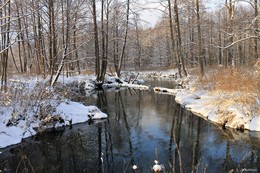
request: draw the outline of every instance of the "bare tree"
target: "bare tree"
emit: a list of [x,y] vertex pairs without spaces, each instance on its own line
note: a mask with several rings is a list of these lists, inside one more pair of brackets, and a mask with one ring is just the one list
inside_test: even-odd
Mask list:
[[0,21],[1,41],[0,48],[1,68],[1,91],[7,91],[7,80],[8,58],[9,50],[11,45],[10,40],[10,25],[11,13],[11,9],[10,0],[3,0],[5,1],[0,0]]
[[92,0],[92,8],[93,22],[94,28],[93,26],[95,45],[95,56],[96,60],[95,61],[95,70],[97,78],[98,81],[100,77],[100,62],[99,47],[99,38],[98,33],[97,18],[96,8],[96,4],[95,0]]
[[[20,70],[22,73],[27,71],[27,56],[25,50],[25,45],[24,34],[22,27],[22,16],[20,12],[20,7],[18,6],[21,6],[18,2],[17,0],[14,2],[16,7],[18,20],[17,23],[18,21],[18,31],[19,29],[18,37],[18,41],[19,39],[18,44],[19,58],[20,66]],[[22,52],[21,54],[21,50],[22,48]],[[24,63],[21,62],[24,61]],[[22,59],[23,56],[23,61]]]
[[[258,38],[255,38],[254,42],[255,56],[256,60],[258,57]],[[257,18],[259,14],[258,11],[258,2],[259,1],[255,0],[254,4],[255,14],[255,18]],[[256,20],[255,23],[255,31],[256,33],[259,27],[258,26],[258,20]],[[259,4],[260,6],[260,1]]]
[[196,0],[196,10],[197,22],[198,38],[198,54],[199,58],[200,70],[200,75],[203,76],[204,76],[204,67],[203,63],[202,48],[202,43],[201,39],[202,41],[201,35],[200,20],[200,15],[199,4],[199,0]]
[[[54,73],[55,75],[55,70],[57,70],[57,60],[56,39],[56,29],[55,25],[54,4],[54,0],[48,0],[48,4],[49,10],[48,12],[49,16],[49,51],[50,67],[49,71],[51,72],[51,76],[50,80],[51,84],[53,80],[52,80]],[[69,13],[69,9],[67,9],[67,14]],[[68,18],[67,21],[68,23]]]
[[169,19],[170,29],[171,41],[172,53],[172,57],[174,57],[174,53],[176,54],[175,58],[176,56],[175,62],[178,69],[178,71],[181,78],[182,76],[181,69],[180,60],[178,54],[175,49],[174,46],[175,45],[174,42],[174,31],[173,24],[172,13],[171,4],[171,0],[168,0],[168,7]]
[[81,74],[80,65],[79,57],[78,53],[77,42],[77,29],[78,15],[79,5],[81,4],[77,4],[76,7],[73,17],[74,17],[73,32],[73,49],[76,62],[77,70],[78,74]]
[[126,16],[125,31],[124,36],[124,40],[123,42],[121,54],[120,53],[118,68],[116,70],[117,76],[120,77],[121,73],[122,65],[125,55],[125,50],[127,41],[128,33],[129,18],[130,10],[130,0],[127,0],[127,5]]
[[[175,18],[175,22],[177,29],[176,28],[177,32],[177,56],[180,58],[178,58],[181,62],[183,72],[185,76],[187,76],[187,72],[186,70],[185,63],[183,55],[182,46],[182,42],[180,28],[179,15],[178,11],[178,7],[177,0],[174,0],[174,8]],[[182,77],[181,73],[180,76],[181,77]]]
[[[105,4],[105,0],[102,0],[101,3],[101,24],[102,44],[102,59],[101,72],[100,76],[98,80],[104,82],[106,72],[107,68],[108,60],[108,39],[109,15],[109,10],[110,2],[112,1],[106,0],[106,2]],[[106,23],[104,20],[104,11],[106,11]],[[106,26],[106,31],[105,29]],[[106,10],[105,8],[106,6]]]
[[[227,0],[226,1],[226,7],[228,11],[228,18],[227,16],[228,20],[227,27],[227,32],[230,33],[228,41],[229,44],[233,43],[233,34],[232,36],[233,28],[233,19],[234,15],[235,5],[233,0],[229,0],[229,2],[227,2]],[[235,60],[233,54],[233,47],[231,46],[228,50],[228,57],[227,62],[230,62],[231,60],[232,66],[235,66]]]
[[[50,80],[50,85],[53,86],[57,81],[61,73],[64,66],[66,60],[69,54],[68,51],[68,49],[70,42],[69,36],[70,32],[70,25],[71,27],[69,15],[70,11],[70,0],[66,0],[66,8],[67,6],[66,15],[66,25],[64,41],[65,43],[62,47],[62,55],[60,63],[56,73],[55,74],[54,78],[53,79],[51,78],[53,80]],[[53,0],[48,0],[51,1]]]

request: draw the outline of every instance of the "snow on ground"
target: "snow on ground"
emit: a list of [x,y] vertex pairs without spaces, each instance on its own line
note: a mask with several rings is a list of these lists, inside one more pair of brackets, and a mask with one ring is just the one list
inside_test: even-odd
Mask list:
[[144,90],[148,90],[151,88],[149,86],[137,84],[133,84],[129,83],[131,84],[127,83],[123,83],[122,86],[125,87],[136,89]]
[[32,135],[35,135],[36,133],[32,128],[33,125],[32,124],[30,128],[26,125],[26,121],[20,121],[16,126],[6,127],[6,125],[5,123],[9,117],[10,116],[5,116],[1,115],[1,117],[0,122],[1,120],[0,127],[1,130],[0,135],[1,140],[0,143],[0,148],[3,148],[13,144],[16,144],[21,142],[23,138],[26,138]]
[[[190,111],[199,116],[205,119],[213,122],[219,124],[224,125],[231,128],[240,129],[238,130],[247,129],[253,131],[260,131],[260,103],[259,99],[256,103],[240,103],[235,100],[239,95],[243,95],[240,97],[247,97],[249,94],[240,94],[239,92],[233,93],[215,92],[211,92],[205,89],[196,89],[193,87],[196,83],[197,77],[190,75],[185,78],[176,80],[176,83],[184,86],[184,89],[168,88],[159,87],[155,87],[154,90],[156,93],[163,94],[176,95],[175,100],[185,108]],[[163,77],[167,79],[172,78],[173,74],[176,73],[175,75],[176,77],[177,71],[173,70],[174,71],[158,72],[142,72],[141,76],[152,77]],[[260,97],[255,95],[254,98]]]
[[[85,122],[90,120],[107,118],[107,114],[103,113],[95,106],[86,106],[80,103],[74,102],[66,99],[55,92],[55,89],[46,85],[49,79],[44,79],[40,77],[20,77],[16,76],[8,80],[11,88],[10,93],[19,91],[19,94],[16,94],[17,96],[10,95],[0,101],[0,149],[14,144],[20,143],[22,139],[34,135],[39,131],[54,127],[59,127],[64,125],[68,125]],[[58,82],[64,85],[60,86],[63,87],[72,83],[76,83],[79,87],[83,87],[86,91],[86,93],[92,93],[95,89],[95,75],[79,75],[71,77],[60,76]],[[125,87],[143,90],[148,90],[150,86],[140,85],[142,81],[133,79],[135,76],[131,78],[119,79],[115,77],[106,77],[106,84],[102,87]],[[39,108],[40,107],[46,108],[41,112],[45,112],[48,106],[54,109],[49,115],[41,115]]]
[[[69,125],[88,121],[90,119],[99,119],[106,118],[107,115],[94,106],[86,106],[82,104],[68,100],[58,95],[48,95],[53,92],[55,88],[47,87],[48,79],[44,80],[40,77],[28,78],[17,78],[10,79],[11,87],[18,97],[10,98],[6,96],[0,100],[0,148],[19,143],[25,138],[36,134],[35,128],[42,128],[43,124],[39,117],[39,107],[49,105],[55,108],[52,113],[61,121],[61,124],[56,124],[55,119],[51,119],[50,115],[45,115],[44,120],[51,120],[52,126]],[[209,92],[203,89],[196,90],[192,87],[196,81],[196,77],[190,76],[181,80],[178,79],[177,70],[171,70],[167,71],[159,71],[134,73],[126,74],[125,78],[107,77],[103,87],[108,88],[127,87],[136,89],[147,90],[151,88],[149,86],[141,85],[143,81],[136,78],[162,78],[174,80],[177,78],[176,83],[180,84],[185,89],[171,89],[159,87],[154,88],[154,91],[158,93],[176,95],[175,100],[187,109],[193,112],[193,113],[218,124],[224,124],[229,127],[240,129],[248,129],[254,131],[260,131],[260,118],[259,113],[260,102],[259,100],[253,105],[248,106],[238,103],[231,99],[234,95],[227,93],[215,93]],[[83,88],[90,93],[95,89],[94,81],[96,76],[90,75],[86,76],[80,75],[73,77],[65,77],[61,76],[58,81],[63,84],[69,84],[75,82],[79,85],[84,85]],[[39,92],[34,95],[29,94],[35,91]],[[7,126],[8,123],[12,125]]]
[[[233,100],[232,100],[237,93],[224,93],[210,92],[204,89],[195,90],[193,86],[196,82],[197,78],[196,76],[190,75],[188,77],[181,79],[178,78],[177,70],[169,70],[165,71],[158,71],[138,72],[140,73],[132,72],[123,72],[122,78],[112,77],[107,76],[103,88],[112,88],[127,87],[131,88],[147,90],[151,87],[143,85],[139,85],[143,81],[138,79],[141,78],[161,78],[175,80],[177,84],[179,84],[185,89],[179,88],[170,89],[161,87],[155,87],[154,89],[155,93],[176,95],[175,100],[187,109],[191,111],[195,114],[204,118],[210,121],[220,124],[224,124],[228,127],[240,129],[248,129],[254,131],[260,131],[260,118],[259,113],[260,101],[256,102],[256,104],[248,106],[249,105],[240,104]],[[92,82],[85,82],[92,86],[89,88],[93,88],[93,76],[91,80],[86,80]],[[133,76],[132,79],[138,77],[136,81],[130,80],[129,76]],[[251,108],[256,106],[256,109]],[[133,82],[139,83],[137,85]]]
[[[105,89],[112,88],[119,88],[123,87],[135,89],[145,90],[149,90],[151,88],[148,86],[140,84],[144,82],[143,80],[134,79],[139,76],[138,75],[138,74],[131,73],[131,75],[129,76],[126,76],[130,74],[127,74],[122,78],[107,76],[109,77],[106,77],[104,84],[101,86]],[[131,76],[132,74],[132,77],[129,77]]]
[[86,106],[80,103],[69,101],[68,102],[64,102],[59,105],[56,109],[56,114],[59,114],[65,121],[66,125],[69,125],[69,121],[71,120],[73,124],[78,123],[82,123],[88,121],[90,117],[93,119],[100,119],[107,118],[107,114],[106,114],[102,112],[95,106]]
[[183,90],[184,89],[179,89],[175,88],[177,89],[172,89],[161,87],[156,87],[152,90],[155,90],[153,91],[160,94],[164,94],[175,95],[179,92]]
[[149,86],[137,84],[132,84],[124,82],[125,83],[117,83],[103,84],[102,87],[106,89],[107,88],[119,88],[123,87],[135,89],[145,90],[149,90],[150,88]]
[[[74,102],[66,99],[62,96],[55,93],[53,88],[49,87],[45,84],[49,80],[44,80],[38,77],[36,78],[29,78],[11,79],[9,83],[12,87],[9,92],[16,92],[17,93],[6,96],[2,93],[0,104],[0,149],[21,142],[23,138],[26,138],[36,134],[39,129],[43,129],[62,126],[60,125],[68,125],[85,122],[90,119],[98,119],[107,118],[107,114],[103,113],[95,106],[86,106],[80,103]],[[66,84],[75,82],[79,83],[93,79],[93,76],[78,76],[76,77],[64,78],[60,77],[59,82]],[[51,115],[43,115],[48,109],[52,110]],[[57,116],[63,123],[58,123],[53,117]],[[48,119],[50,122],[43,122]],[[44,109],[41,112],[40,109]]]
[[200,116],[208,120],[228,127],[237,129],[241,130],[246,129],[253,131],[260,131],[260,123],[259,110],[253,108],[260,107],[260,103],[255,103],[255,105],[244,105],[237,102],[233,100],[234,96],[232,93],[214,93],[202,90],[187,90],[189,89],[178,92],[176,95],[175,100],[184,107],[189,110],[195,114]]
[[[90,120],[107,118],[107,114],[103,113],[95,106],[86,106],[82,104],[65,99],[63,95],[56,93],[55,88],[47,86],[49,79],[44,79],[40,77],[27,77],[15,76],[9,80],[9,88],[11,88],[8,95],[0,101],[0,149],[14,144],[20,143],[22,139],[34,135],[38,132],[50,128],[85,122]],[[87,93],[92,93],[95,89],[95,75],[80,75],[71,77],[60,76],[59,81],[62,93],[64,87],[68,86],[69,84],[76,83],[79,88],[83,86]],[[150,86],[140,85],[142,81],[136,80],[134,75],[131,73],[131,78],[120,79],[115,77],[107,77],[105,87],[125,87],[143,90],[148,90]],[[43,116],[41,112],[45,112]]]
[[170,80],[177,79],[178,77],[178,73],[177,69],[173,69],[171,70],[167,70],[151,71],[143,71],[139,72],[140,79],[141,78],[148,79],[146,78],[153,79],[161,78],[168,79],[172,79]]
[[[6,147],[10,145],[16,144],[21,142],[23,138],[27,138],[28,137],[36,134],[35,128],[41,128],[41,120],[34,118],[34,120],[32,115],[27,117],[31,117],[31,120],[20,120],[16,125],[8,127],[6,125],[8,121],[10,118],[10,112],[7,111],[0,115],[0,130],[1,128],[0,137],[0,148],[2,148]],[[59,115],[65,120],[65,125],[70,125],[68,121],[72,121],[72,124],[80,123],[88,121],[91,116],[93,120],[94,119],[100,119],[107,118],[107,114],[106,114],[102,112],[95,106],[86,106],[80,103],[75,102],[71,101],[66,101],[64,102],[63,102],[58,105],[54,114],[58,114]]]
[[58,82],[62,83],[67,84],[71,83],[76,82],[80,83],[85,81],[86,82],[90,81],[94,81],[96,77],[93,75],[78,75],[76,76],[67,77],[65,76],[60,76],[58,80]]

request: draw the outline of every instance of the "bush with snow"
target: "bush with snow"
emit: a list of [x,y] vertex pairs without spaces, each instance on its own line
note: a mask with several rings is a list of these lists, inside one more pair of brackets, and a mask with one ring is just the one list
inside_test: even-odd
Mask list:
[[[2,98],[0,102],[0,130],[1,128],[0,137],[1,139],[0,144],[0,148],[21,142],[22,139],[30,136],[36,134],[35,130],[40,131],[50,128],[54,128],[66,125],[69,125],[88,121],[90,119],[99,119],[106,118],[107,115],[94,106],[86,106],[82,104],[65,99],[77,93],[73,91],[74,84],[70,87],[67,86],[68,83],[74,83],[75,80],[77,84],[79,80],[76,77],[76,79],[72,79],[65,84],[57,83],[54,88],[48,86],[47,82],[43,80],[40,81],[36,80],[25,80],[27,79],[10,81],[9,83],[8,91],[0,93]],[[78,91],[78,88],[74,89]]]

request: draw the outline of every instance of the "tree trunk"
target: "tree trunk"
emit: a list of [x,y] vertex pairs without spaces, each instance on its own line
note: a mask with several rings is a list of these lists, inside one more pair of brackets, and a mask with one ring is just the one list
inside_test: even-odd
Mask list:
[[77,28],[76,26],[78,18],[78,12],[76,12],[74,21],[73,30],[73,48],[75,52],[75,57],[76,63],[78,74],[81,74],[80,65],[78,53],[77,46]]
[[195,64],[194,51],[194,28],[193,24],[195,16],[194,18],[194,11],[193,13],[192,9],[195,5],[193,0],[192,2],[191,9],[189,5],[188,7],[188,10],[191,17],[190,16],[188,20],[189,26],[189,39],[190,43],[189,53],[191,64],[190,62],[191,68],[193,68]]
[[[25,13],[23,7],[22,5],[20,6],[21,12],[21,16],[24,16],[22,17],[24,26],[23,29],[25,32],[25,37],[27,41],[26,47],[27,49],[27,55],[26,53],[27,58],[25,59],[27,59],[29,64],[29,69],[31,73],[32,63],[31,61],[33,61],[32,58],[32,53],[33,55],[32,48],[32,47],[29,41],[27,40],[30,40],[29,32],[28,29],[29,31],[28,21],[25,14],[28,12],[26,11]],[[38,70],[38,67],[37,68]]]
[[[18,66],[17,66],[15,58],[13,52],[12,47],[10,47],[10,51],[12,58],[13,62],[17,72],[20,73],[21,73],[19,70]],[[1,74],[1,70],[0,68],[0,72]]]
[[[57,47],[57,43],[55,22],[54,4],[54,0],[49,0],[49,34],[49,58],[50,62],[49,71],[51,73],[51,77],[50,81],[52,81],[53,76],[55,72],[56,70],[57,72],[58,66]],[[66,10],[69,11],[69,9]]]
[[66,60],[68,55],[68,46],[70,42],[69,36],[70,26],[69,13],[70,11],[69,6],[70,8],[69,1],[70,0],[67,0],[66,3],[66,5],[68,9],[66,11],[66,32],[64,40],[65,42],[63,46],[63,53],[61,61],[54,78],[52,81],[50,81],[51,86],[54,86],[58,79],[64,66]]
[[[222,65],[223,64],[222,60],[223,62],[223,57],[222,59],[223,55],[223,49],[221,48],[222,46],[222,36],[220,28],[219,26],[218,30],[218,43],[219,47],[218,52],[218,65]],[[219,12],[219,17],[218,24],[220,27],[221,21],[222,23],[220,16],[221,16]]]
[[[21,68],[21,72],[23,73],[27,71],[27,58],[25,48],[25,44],[24,35],[22,29],[22,24],[21,19],[22,15],[21,17],[20,12],[18,1],[15,1],[15,4],[17,12],[18,20],[19,36],[18,49],[19,47],[19,56]],[[20,57],[23,57],[23,65],[22,62],[22,58]],[[21,52],[21,47],[22,49],[22,55]]]
[[52,14],[52,10],[54,10],[53,7],[53,0],[48,0],[49,9],[48,13],[49,17],[49,58],[50,64],[49,71],[51,72],[50,83],[52,85],[54,84],[52,84],[54,72],[54,64],[53,49],[53,40],[52,36],[53,38],[52,33],[53,33],[52,30],[53,29],[52,26],[52,18],[53,18]]
[[177,27],[177,41],[178,39],[177,47],[178,47],[177,51],[178,49],[177,53],[179,58],[178,58],[181,62],[183,72],[185,76],[187,76],[187,72],[185,66],[184,58],[182,48],[182,43],[181,36],[180,27],[179,18],[178,9],[177,0],[174,0],[174,5],[175,19],[175,23]]
[[137,58],[135,61],[136,62],[135,65],[136,68],[136,64],[139,70],[141,66],[141,49],[140,40],[139,36],[140,37],[137,19],[136,15],[135,18],[135,26],[136,40],[136,44]]
[[[109,8],[111,1],[107,0],[107,5],[106,20],[107,20],[106,23],[106,56],[105,54],[106,60],[106,70],[103,71],[103,73],[106,73],[107,69],[108,60],[108,56],[109,42]],[[105,76],[105,74],[102,75]]]
[[125,54],[125,50],[127,41],[128,33],[129,18],[130,8],[130,0],[127,0],[127,8],[126,19],[125,32],[124,39],[123,43],[122,50],[119,60],[119,64],[117,72],[117,76],[120,77],[121,73],[120,75],[121,71],[122,65],[124,58]]
[[[57,70],[58,66],[57,61],[58,60],[57,53],[57,41],[56,34],[55,19],[54,8],[54,4],[52,1],[51,18],[52,16],[51,21],[52,29],[52,33],[51,33],[53,41],[52,42],[52,47],[54,48],[52,48],[53,66],[54,70]],[[71,9],[67,9],[67,12],[71,11],[69,10]],[[68,6],[67,8],[69,8]]]
[[[256,60],[258,57],[258,39],[260,38],[255,38],[254,41],[254,47],[255,51],[254,49],[255,55]],[[255,0],[255,19],[258,15],[258,4],[257,0]],[[258,24],[258,20],[256,20],[255,23],[255,30],[259,29]],[[260,1],[259,2],[260,4]]]
[[10,39],[9,35],[10,29],[10,17],[11,9],[10,0],[4,1],[4,3],[0,0],[0,4],[1,8],[0,13],[0,22],[1,38],[0,55],[2,67],[1,82],[1,91],[7,91],[7,77],[8,59],[8,54],[10,46]]
[[[26,57],[24,53],[24,52],[23,50],[23,55],[22,56],[21,50],[21,42],[25,41],[24,40],[22,36],[22,31],[23,33],[22,28],[21,17],[19,8],[18,1],[15,1],[16,8],[17,12],[18,22],[18,30],[19,28],[18,38],[19,42],[18,40],[18,53],[20,65],[20,70],[22,74],[25,70],[26,72],[26,64],[25,60],[26,62]],[[24,63],[23,65],[22,57],[24,58]],[[24,51],[25,49],[23,48]]]
[[97,23],[96,8],[96,4],[95,0],[92,0],[93,19],[94,29],[93,27],[94,31],[95,47],[95,68],[97,79],[98,81],[100,78],[100,64],[99,49],[99,45],[98,30]]
[[197,21],[198,37],[198,54],[199,58],[200,70],[200,74],[203,78],[204,74],[204,67],[203,62],[202,47],[202,41],[201,34],[200,21],[200,17],[199,4],[199,0],[196,0],[196,11]]
[[[234,7],[233,0],[229,0],[229,2],[228,4],[226,0],[226,7],[228,10],[228,17],[227,30],[229,34],[228,44],[232,44],[233,42],[233,38],[232,34],[233,30],[233,21],[234,11]],[[229,64],[231,62],[232,67],[236,66],[235,65],[235,57],[233,55],[233,46],[232,46],[226,51],[228,51],[227,54],[228,55],[227,58],[227,64]]]
[[[41,50],[39,38],[37,30],[37,25],[33,25],[33,30],[34,40],[34,44],[36,55],[37,71],[38,75],[42,75],[43,74],[42,71],[43,71],[41,60]],[[32,5],[32,11],[36,11],[37,5],[35,7],[35,3],[39,3],[36,1],[34,1]],[[33,23],[37,23],[36,15],[33,15],[32,17]]]
[[[175,49],[174,46],[174,31],[172,17],[171,1],[172,0],[168,0],[168,7],[169,19],[170,29],[171,41],[172,53],[172,57],[174,57],[174,52],[176,54],[177,54]],[[181,65],[180,64],[179,56],[175,56],[176,57],[175,59],[175,63],[178,69],[179,74],[182,79]]]
[[113,35],[114,38],[112,39],[114,40],[113,43],[113,49],[114,65],[116,73],[118,71],[119,63],[119,46],[118,42],[119,38],[119,27],[118,20],[119,12],[118,7],[115,7],[115,12],[114,21],[115,23]]
[[37,43],[37,52],[38,56],[37,56],[39,59],[39,64],[41,71],[40,71],[43,77],[43,78],[47,78],[46,77],[45,60],[44,55],[43,56],[45,50],[44,49],[43,42],[44,44],[43,40],[44,36],[43,38],[42,28],[43,30],[42,26],[41,19],[42,16],[41,16],[39,8],[40,8],[39,0],[37,0],[36,3],[37,19],[37,29],[36,27],[37,33],[37,40],[35,40]]
[[[106,35],[109,33],[105,33],[104,24],[105,24],[104,19],[104,0],[102,0],[101,3],[101,26],[102,42],[102,59],[101,72],[99,81],[102,81],[102,83],[104,82],[107,66],[107,53],[105,53],[109,50],[106,49],[106,37],[107,39]],[[106,19],[107,17],[107,23],[108,21],[108,15],[109,11],[107,9],[107,14]],[[107,4],[108,6],[108,3]]]

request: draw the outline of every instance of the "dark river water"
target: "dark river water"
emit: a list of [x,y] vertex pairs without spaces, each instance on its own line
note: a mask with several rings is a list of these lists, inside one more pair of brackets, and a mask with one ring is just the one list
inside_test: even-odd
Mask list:
[[[115,91],[100,91],[90,96],[84,96],[75,99],[87,105],[93,104],[97,106],[104,112],[108,114],[109,119],[75,125],[62,131],[43,133],[25,141],[18,145],[4,149],[0,157],[0,173],[5,172],[41,172],[46,173],[50,172],[79,173],[83,172],[94,173],[114,173],[135,172],[150,173],[154,164],[154,160],[158,160],[159,164],[163,164],[165,168],[164,172],[207,172],[222,173],[231,171],[238,172],[260,172],[260,133],[246,131],[242,133],[237,131],[225,130],[196,116],[185,110],[175,102],[173,96],[156,94],[152,91],[144,91],[124,89]],[[173,87],[172,82],[159,82],[155,85],[166,87]],[[132,169],[133,164],[138,166],[137,171]]]

